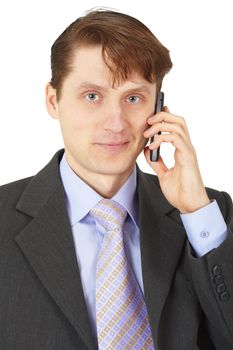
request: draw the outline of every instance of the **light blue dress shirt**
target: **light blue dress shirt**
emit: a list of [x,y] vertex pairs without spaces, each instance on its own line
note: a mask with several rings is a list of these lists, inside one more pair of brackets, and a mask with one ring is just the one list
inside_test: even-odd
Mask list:
[[[96,342],[97,340],[96,330],[95,285],[95,274],[98,255],[104,235],[104,229],[100,224],[96,223],[93,217],[89,215],[90,209],[94,206],[103,198],[83,181],[71,168],[68,163],[64,152],[63,158],[60,163],[60,173],[66,195],[66,203],[73,235],[78,264],[80,272],[84,295],[86,302],[92,329]],[[222,243],[226,237],[227,233],[227,228],[216,201],[214,201],[205,207],[191,214],[182,214],[181,217],[189,239],[197,255],[201,256]],[[134,272],[142,291],[144,292],[142,276],[138,219],[138,205],[136,197],[136,165],[133,172],[117,193],[112,199],[118,202],[127,210],[128,214],[124,227],[124,238],[126,254]]]

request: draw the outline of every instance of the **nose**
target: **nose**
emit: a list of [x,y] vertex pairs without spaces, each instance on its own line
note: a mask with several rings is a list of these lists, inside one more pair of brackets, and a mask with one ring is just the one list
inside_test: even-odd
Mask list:
[[120,102],[116,102],[112,101],[106,107],[106,109],[104,115],[103,123],[103,127],[106,131],[110,131],[115,133],[119,133],[123,131],[125,129],[126,125],[126,121],[123,109]]

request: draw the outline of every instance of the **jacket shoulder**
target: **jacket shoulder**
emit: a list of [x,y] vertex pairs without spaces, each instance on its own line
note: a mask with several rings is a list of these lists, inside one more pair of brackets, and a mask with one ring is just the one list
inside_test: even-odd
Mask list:
[[30,177],[22,179],[0,186],[0,245],[1,247],[12,239],[12,238],[22,225],[25,225],[27,219],[25,215],[22,214],[16,210],[16,206],[25,189],[32,178]]
[[15,206],[25,189],[33,177],[33,176],[25,178],[9,183],[5,184],[1,186],[0,187],[0,212],[4,212],[10,206]]

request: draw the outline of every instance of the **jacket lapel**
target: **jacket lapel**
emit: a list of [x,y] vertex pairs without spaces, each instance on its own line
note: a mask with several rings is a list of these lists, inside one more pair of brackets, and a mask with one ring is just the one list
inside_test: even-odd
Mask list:
[[179,212],[173,207],[169,203],[162,194],[157,177],[142,173],[138,168],[138,185],[140,234],[142,269],[145,296],[152,333],[154,339],[158,339],[158,332],[161,313],[169,291],[178,261],[184,245],[186,234],[181,222]]
[[[51,296],[86,344],[89,350],[95,349],[90,326],[74,245],[73,238],[66,207],[65,196],[59,170],[59,163],[65,150],[60,150],[55,155],[50,163],[33,178],[27,187],[18,203],[16,209],[33,218],[30,222],[16,237],[16,241],[25,255],[40,280]],[[138,188],[141,255],[144,291],[153,338],[157,340],[160,317],[184,243],[186,235],[180,220],[179,213],[167,202],[160,189],[157,177],[142,173],[138,168]]]
[[33,217],[29,224],[20,232],[16,238],[18,244],[46,289],[86,344],[89,349],[94,349],[94,343],[92,337],[90,325],[77,262],[72,233],[66,208],[65,199],[65,195],[60,177],[59,168],[59,163],[64,150],[60,150],[46,167],[32,179],[17,205],[17,209]]

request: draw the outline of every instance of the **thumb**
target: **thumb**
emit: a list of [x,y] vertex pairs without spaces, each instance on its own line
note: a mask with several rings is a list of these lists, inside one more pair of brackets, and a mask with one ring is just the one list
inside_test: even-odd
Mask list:
[[162,157],[160,155],[157,162],[152,162],[150,159],[150,150],[148,146],[144,148],[144,154],[147,162],[150,166],[155,172],[158,176],[159,178],[163,176],[167,171],[168,169],[163,161]]

